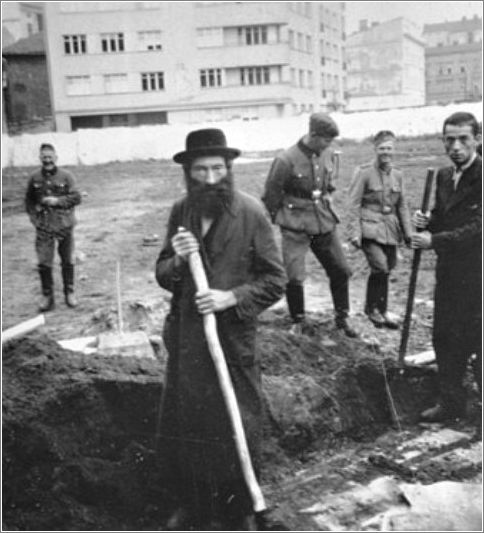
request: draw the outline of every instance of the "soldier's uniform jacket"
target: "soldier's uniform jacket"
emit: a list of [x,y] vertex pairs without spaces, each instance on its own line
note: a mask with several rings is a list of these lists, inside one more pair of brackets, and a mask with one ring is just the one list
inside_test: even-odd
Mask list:
[[[25,202],[26,210],[33,225],[38,229],[54,233],[71,228],[76,224],[76,220],[74,211],[74,207],[81,203],[81,196],[77,188],[74,176],[69,171],[57,168],[52,172],[48,172],[43,169],[41,169],[32,174],[29,180],[27,188]],[[41,203],[42,199],[47,196],[54,196],[60,199],[59,205],[53,206],[46,206]]]
[[325,149],[319,156],[305,145],[301,139],[297,144],[291,147],[275,158],[271,168],[266,182],[264,195],[262,199],[273,221],[282,228],[314,235],[331,232],[339,220],[330,203],[329,196],[335,189],[333,182],[333,170],[331,160],[331,151]]
[[350,240],[357,240],[361,243],[362,238],[373,240],[381,244],[390,245],[398,245],[403,239],[410,239],[412,231],[411,220],[404,194],[403,173],[397,168],[393,167],[386,173],[381,171],[377,166],[377,161],[357,167],[349,188],[348,232]]

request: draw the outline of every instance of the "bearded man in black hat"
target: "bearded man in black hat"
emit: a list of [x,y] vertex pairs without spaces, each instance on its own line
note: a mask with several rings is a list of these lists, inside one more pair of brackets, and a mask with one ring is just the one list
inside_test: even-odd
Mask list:
[[[255,347],[257,315],[282,297],[286,280],[281,258],[275,242],[270,222],[258,200],[234,189],[232,163],[241,151],[227,147],[224,133],[216,128],[192,131],[186,138],[186,150],[175,155],[173,160],[183,166],[187,194],[173,206],[169,219],[165,242],[156,264],[156,278],[160,286],[172,293],[171,308],[165,323],[163,336],[169,355],[161,416],[161,456],[166,468],[165,478],[178,497],[179,507],[167,524],[169,529],[205,529],[248,530],[247,521],[253,514],[251,500],[242,475],[230,421],[204,334],[203,314],[216,313],[218,333],[235,391],[255,472],[259,472],[262,431],[262,408],[260,362]],[[188,266],[188,256],[199,251],[206,271],[210,289],[205,292],[197,292]]]
[[335,189],[334,179],[336,172],[337,159],[330,149],[333,139],[339,135],[338,127],[331,117],[323,113],[315,113],[310,116],[308,132],[294,145],[275,158],[266,181],[264,195],[262,199],[274,223],[281,227],[283,259],[289,281],[286,288],[286,297],[290,315],[293,322],[290,331],[295,334],[301,334],[305,316],[304,294],[305,266],[305,257],[310,249],[327,273],[334,307],[336,327],[344,331],[347,336],[356,337],[357,333],[349,323],[348,318],[350,306],[349,297],[349,279],[351,275],[336,229],[339,219],[332,207],[332,194]]

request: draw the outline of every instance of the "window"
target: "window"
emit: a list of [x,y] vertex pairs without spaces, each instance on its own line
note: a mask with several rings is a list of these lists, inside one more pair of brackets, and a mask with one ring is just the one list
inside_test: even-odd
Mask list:
[[91,94],[90,76],[67,76],[66,79],[66,94],[70,96],[85,95]]
[[110,93],[108,94],[127,92],[128,88],[127,82],[128,82],[127,74],[119,73],[121,74],[110,74],[104,75],[104,83],[105,93]]
[[289,30],[288,37],[289,35],[289,45],[291,49],[294,49],[295,45],[294,40],[294,32],[293,30]]
[[267,26],[250,26],[246,27],[238,27],[238,34],[239,44],[246,45],[250,45],[267,44]]
[[463,73],[467,72],[466,71],[465,66],[461,66],[460,68],[460,72]]
[[64,45],[64,50],[65,54],[71,55],[84,54],[87,52],[86,37],[85,33],[80,35],[63,35]]
[[313,72],[308,70],[307,73],[307,82],[308,88],[313,88]]
[[101,44],[103,52],[120,52],[124,51],[124,33],[105,33],[101,35]]
[[212,28],[197,28],[197,47],[201,48],[206,47],[219,47],[223,46],[224,42],[223,35],[223,28],[210,27]]
[[265,66],[263,67],[248,67],[240,69],[240,81],[241,85],[255,85],[270,84],[270,71],[269,67]]
[[325,30],[324,23],[320,23],[320,32],[322,32],[322,34]]
[[149,73],[141,73],[142,89],[144,91],[151,91],[164,90],[164,72],[151,72]]
[[296,86],[296,72],[295,68],[291,68],[290,70],[291,76],[291,84],[292,86]]
[[308,52],[312,52],[312,40],[310,36],[306,36],[306,51]]
[[304,87],[305,86],[304,79],[304,72],[303,70],[299,70],[299,85],[300,87]]
[[142,31],[138,32],[138,40],[140,44],[140,50],[162,50],[161,37],[161,31],[155,30],[150,31]]
[[218,87],[222,86],[222,69],[204,69],[200,71],[200,85],[202,88],[209,87]]

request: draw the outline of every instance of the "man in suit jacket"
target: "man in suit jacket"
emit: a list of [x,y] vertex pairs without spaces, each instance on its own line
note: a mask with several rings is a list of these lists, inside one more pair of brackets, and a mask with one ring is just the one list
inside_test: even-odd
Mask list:
[[445,119],[443,130],[443,139],[446,151],[453,164],[438,171],[435,204],[430,216],[417,211],[414,216],[415,225],[423,231],[412,236],[412,248],[434,249],[437,255],[433,342],[437,360],[441,401],[434,407],[423,412],[422,419],[431,422],[454,420],[466,416],[466,393],[463,383],[469,357],[474,356],[473,362],[475,378],[481,391],[482,348],[481,333],[482,323],[481,300],[482,280],[481,276],[482,266],[481,252],[482,248],[482,159],[476,152],[479,140],[479,126],[474,116],[468,113],[458,112]]

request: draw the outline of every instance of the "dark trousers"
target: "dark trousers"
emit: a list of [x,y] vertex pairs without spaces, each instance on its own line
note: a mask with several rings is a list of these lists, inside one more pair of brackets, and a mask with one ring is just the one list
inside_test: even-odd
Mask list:
[[464,385],[464,379],[469,361],[471,356],[475,356],[473,362],[474,378],[482,392],[482,342],[481,333],[482,329],[481,292],[480,282],[470,283],[463,268],[460,274],[444,270],[437,273],[437,284],[435,294],[433,344],[437,360],[441,401],[443,408],[452,415],[458,417],[465,415],[466,403],[466,391]]
[[[346,317],[349,312],[349,285],[348,281],[351,275],[351,271],[349,267],[336,231],[318,235],[308,235],[304,233],[282,229],[282,248],[284,264],[289,281],[288,287],[302,287],[306,277],[305,260],[307,253],[310,249],[323,267],[329,279],[334,308],[337,316]],[[291,311],[291,304],[289,303],[290,313],[298,315],[304,314],[304,309]]]
[[56,241],[58,253],[60,257],[62,266],[73,265],[74,241],[73,228],[68,228],[61,231],[55,232],[37,228],[36,233],[35,248],[39,266],[52,268]]

